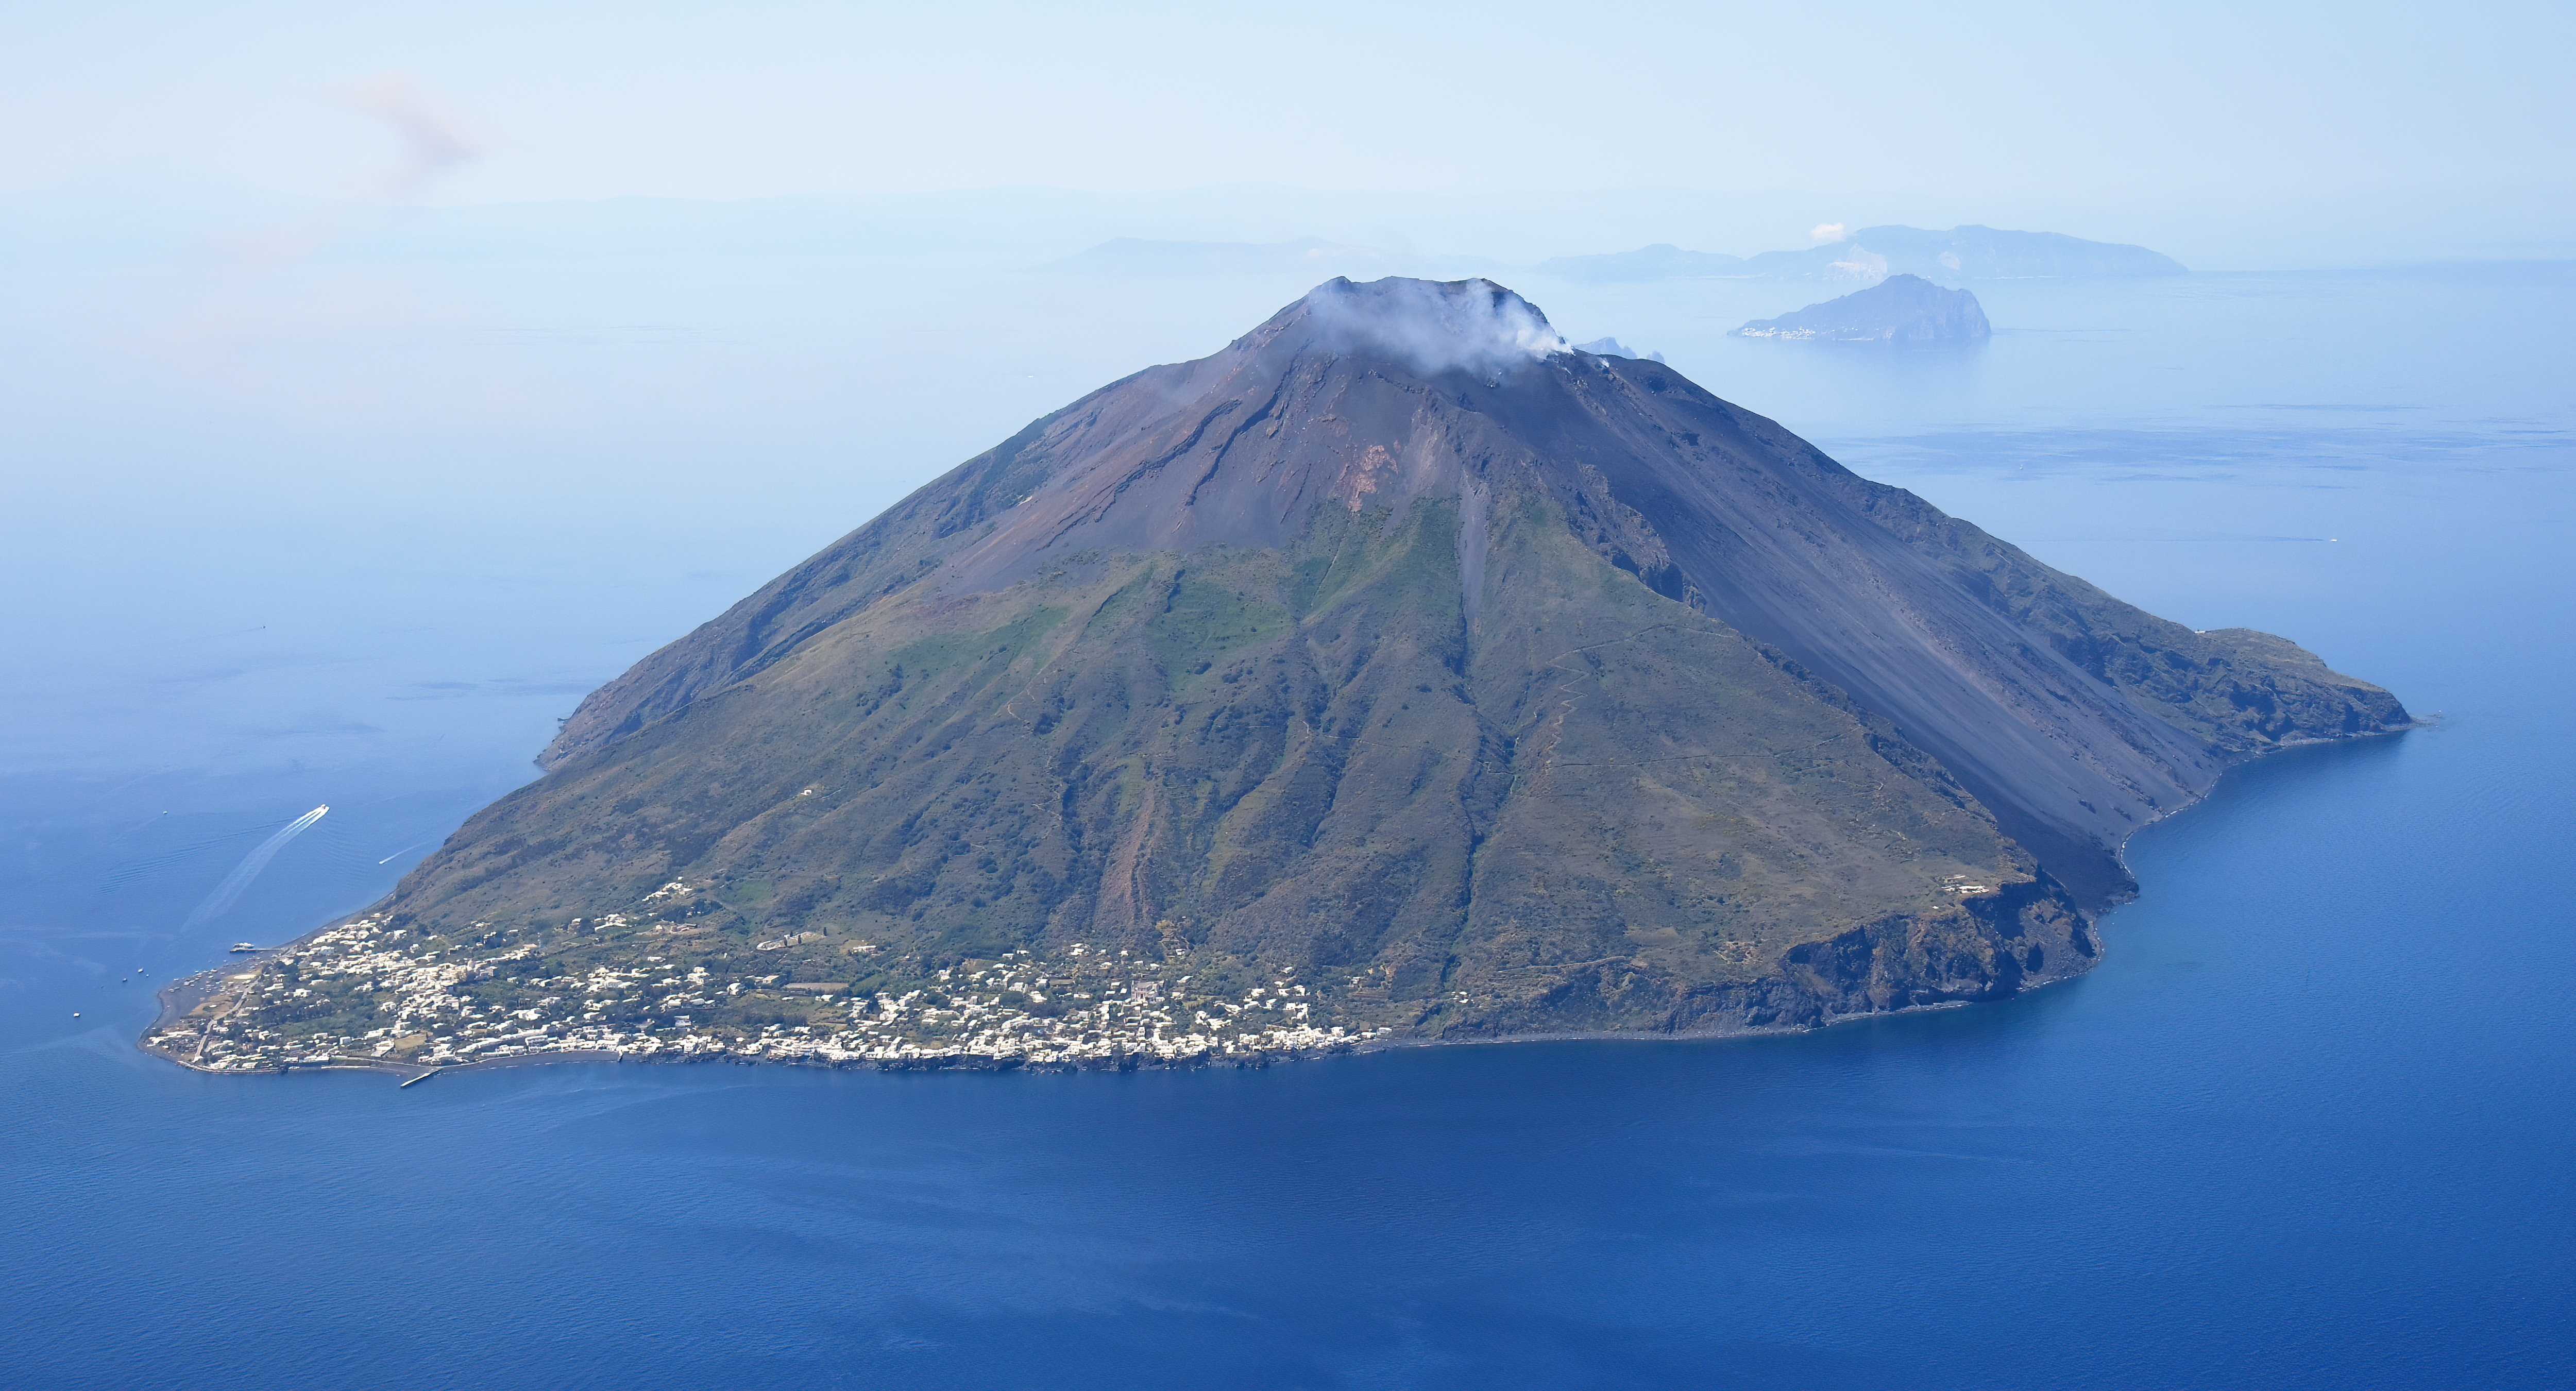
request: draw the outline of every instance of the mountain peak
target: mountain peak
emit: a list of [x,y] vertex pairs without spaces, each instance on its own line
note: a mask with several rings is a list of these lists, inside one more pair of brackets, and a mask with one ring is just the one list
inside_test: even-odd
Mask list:
[[1507,288],[1483,278],[1444,282],[1394,276],[1362,283],[1339,277],[1321,284],[1264,326],[1272,338],[1296,334],[1301,344],[1332,352],[1387,357],[1425,376],[1455,371],[1484,375],[1571,351],[1537,306]]
[[[944,476],[586,699],[547,754],[548,773],[480,813],[373,912],[322,935],[293,1006],[245,978],[155,1045],[191,1057],[219,1021],[262,1043],[227,1066],[277,1063],[317,1030],[360,1031],[378,1006],[365,984],[398,958],[538,1028],[496,1037],[442,1015],[378,1054],[441,1064],[511,1048],[871,1062],[1229,1060],[1406,1037],[1764,1030],[2014,991],[2086,970],[2098,954],[2085,915],[2129,888],[2115,851],[2129,831],[2199,797],[2227,765],[2286,744],[2402,728],[2404,707],[2273,636],[2181,627],[2128,606],[1899,490],[1857,477],[1803,441],[1652,362],[1575,353],[1528,302],[1488,281],[1330,281],[1211,358],[1150,368],[1074,402]],[[585,999],[565,979],[644,980],[667,972],[651,998]]]
[[[1035,602],[1076,575],[1184,556],[1301,552],[1348,519],[1403,530],[1423,503],[1454,530],[1446,591],[1474,643],[1489,639],[1491,523],[1514,497],[1550,516],[1596,562],[1818,678],[1946,767],[2050,873],[2095,905],[2126,892],[2114,847],[2129,829],[2197,796],[2226,764],[2278,738],[2219,695],[2241,655],[2104,596],[1905,493],[1860,479],[1774,423],[1727,404],[1660,363],[1577,353],[1528,300],[1487,279],[1326,281],[1218,354],[1151,368],[1071,403],[955,471],[585,701],[542,761],[560,768],[793,657],[809,640],[893,602],[974,607]],[[2376,689],[2297,677],[2276,697],[2333,722],[2359,698],[2353,731],[2404,719]]]

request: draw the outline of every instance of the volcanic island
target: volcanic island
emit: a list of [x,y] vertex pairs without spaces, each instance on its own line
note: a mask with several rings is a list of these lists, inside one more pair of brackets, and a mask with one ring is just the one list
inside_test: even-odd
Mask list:
[[1708,1036],[1810,1029],[1857,1016],[2007,997],[2092,967],[2098,914],[2135,891],[2117,851],[2131,831],[2196,801],[2229,766],[2280,747],[2407,728],[2401,703],[2281,638],[2241,628],[2201,632],[2146,614],[1899,489],[1862,479],[1773,422],[1718,399],[1663,363],[1574,350],[1527,301],[1491,282],[1330,281],[1209,358],[1144,370],[1056,411],[938,479],[586,698],[539,760],[544,774],[475,815],[381,901],[294,943],[173,989],[145,1047],[211,1072],[366,1066],[411,1070],[545,1058],[720,1059],[879,1067],[1096,1067],[1244,1063],[1396,1044],[1590,1036]]
[[1971,343],[1991,336],[1991,327],[1976,297],[1969,290],[1944,288],[1914,275],[1898,274],[1866,289],[1773,319],[1748,322],[1736,331],[1746,337],[1853,343],[1890,343],[1912,345]]

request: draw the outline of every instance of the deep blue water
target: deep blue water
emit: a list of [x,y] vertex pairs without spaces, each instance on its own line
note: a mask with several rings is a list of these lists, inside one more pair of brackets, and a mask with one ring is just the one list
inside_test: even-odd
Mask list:
[[[285,560],[220,538],[132,563],[192,567],[203,632],[29,618],[13,651],[81,657],[15,683],[0,815],[0,1374],[10,1387],[1666,1387],[2543,1387],[2576,1384],[2576,923],[2566,905],[2576,772],[2567,537],[2576,522],[2576,395],[2559,331],[2576,299],[2566,266],[1998,288],[1984,295],[2002,334],[1980,353],[1909,358],[1766,350],[1721,337],[1745,305],[1537,295],[1562,324],[1667,349],[1681,369],[2119,594],[2187,622],[2281,630],[2442,718],[2432,729],[2265,760],[2130,847],[2144,897],[2108,917],[2098,971],[2023,999],[1768,1040],[1413,1049],[1260,1071],[1051,1076],[915,1075],[591,1065],[449,1075],[401,1091],[380,1076],[197,1077],[133,1052],[154,985],[368,900],[469,810],[510,785],[571,694],[751,584],[686,578],[663,533],[541,557],[458,559],[446,580],[347,548],[328,586],[281,587]],[[318,802],[334,806],[223,916],[179,927],[251,845]],[[818,538],[729,541],[725,562],[766,574]],[[331,450],[238,423],[217,445]],[[437,611],[410,640],[369,615]]]

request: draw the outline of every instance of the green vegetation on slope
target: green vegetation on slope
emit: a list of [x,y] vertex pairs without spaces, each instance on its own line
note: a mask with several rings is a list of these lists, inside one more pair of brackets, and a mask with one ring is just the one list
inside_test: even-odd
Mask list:
[[[1553,501],[1531,492],[1496,505],[1476,624],[1466,622],[1455,503],[1417,501],[1403,512],[1329,509],[1297,548],[1096,558],[996,595],[946,599],[926,586],[820,635],[749,682],[570,764],[486,811],[379,913],[352,952],[523,942],[535,953],[459,988],[479,1011],[568,1018],[566,1039],[627,1019],[732,1048],[767,1031],[824,1028],[848,1043],[849,1005],[919,993],[971,961],[1021,960],[1041,978],[1070,971],[1081,951],[1119,953],[1182,999],[1181,982],[1292,975],[1309,988],[1299,1026],[1359,1036],[1779,1027],[1908,1001],[1988,994],[2079,967],[2091,943],[1988,817],[1883,727],[1827,702],[1716,620],[1650,590],[1575,539]],[[632,999],[568,1016],[566,981],[634,966],[753,989],[673,1006]],[[1857,931],[1863,944],[1820,970],[1793,955]],[[461,1047],[431,1015],[413,1056]],[[347,1035],[356,1003],[309,1027]],[[826,1011],[801,985],[833,985],[841,1013]],[[1922,974],[1893,985],[1910,952]]]

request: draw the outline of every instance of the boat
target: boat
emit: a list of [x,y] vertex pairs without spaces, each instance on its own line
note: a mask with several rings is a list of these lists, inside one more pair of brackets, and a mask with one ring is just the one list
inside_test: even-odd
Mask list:
[[256,944],[248,942],[237,942],[228,949],[231,953],[244,953],[256,951],[260,949]]

